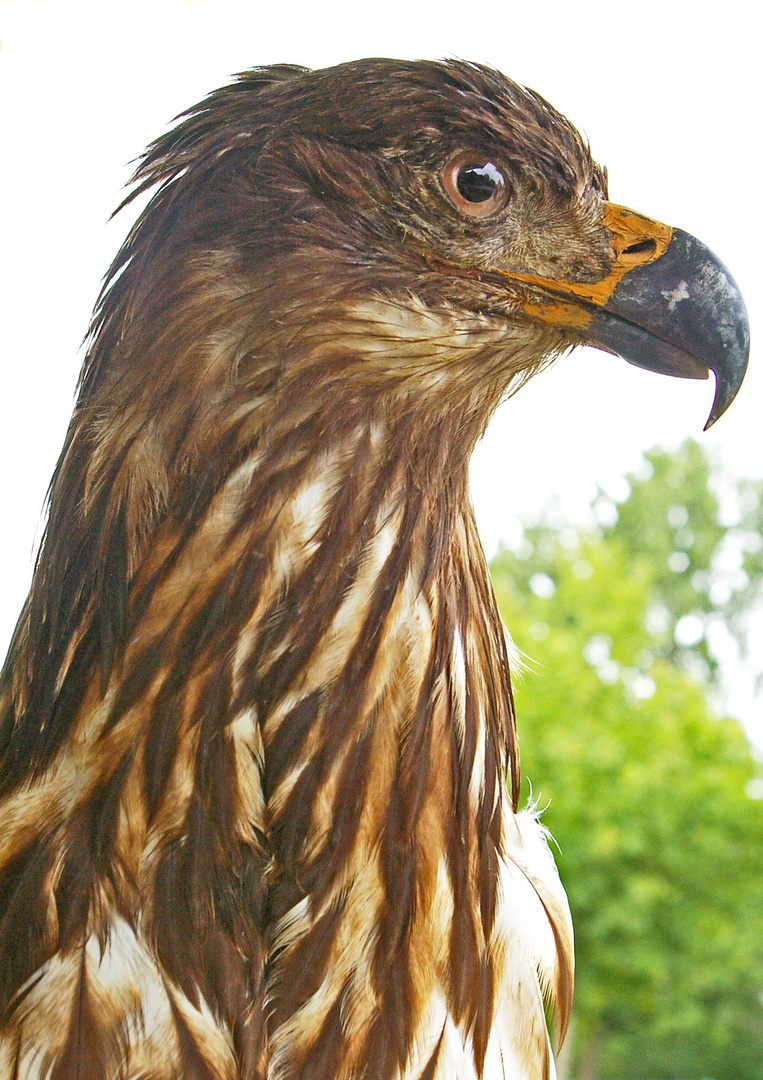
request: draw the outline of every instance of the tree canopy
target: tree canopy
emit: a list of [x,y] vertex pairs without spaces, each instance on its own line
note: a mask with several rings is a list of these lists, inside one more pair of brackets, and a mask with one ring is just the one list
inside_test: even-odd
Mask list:
[[[671,1077],[762,1080],[763,1064],[763,789],[752,750],[737,722],[717,716],[708,701],[719,699],[719,658],[713,645],[720,625],[739,643],[761,582],[760,549],[751,538],[760,515],[760,491],[746,483],[726,492],[738,515],[720,507],[711,468],[696,443],[687,443],[675,454],[652,452],[638,475],[629,476],[630,495],[615,508],[602,494],[598,510],[605,523],[589,530],[541,524],[528,528],[517,552],[502,550],[491,565],[499,603],[517,645],[529,659],[517,691],[523,773],[561,850],[557,858],[575,919],[578,965],[573,1044],[578,1080]],[[727,556],[731,547],[741,554],[735,565]]]

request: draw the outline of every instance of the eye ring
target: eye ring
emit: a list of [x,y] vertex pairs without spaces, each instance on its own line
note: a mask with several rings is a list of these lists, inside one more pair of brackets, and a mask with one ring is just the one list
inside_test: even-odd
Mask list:
[[464,151],[454,156],[446,165],[442,174],[442,184],[449,198],[459,211],[467,216],[479,218],[490,216],[496,213],[506,205],[510,194],[510,189],[503,169],[490,159],[489,155],[473,151]]

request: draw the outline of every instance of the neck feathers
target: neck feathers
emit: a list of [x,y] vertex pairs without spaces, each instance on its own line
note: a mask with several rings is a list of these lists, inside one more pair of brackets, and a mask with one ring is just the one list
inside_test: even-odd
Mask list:
[[[260,354],[257,368],[245,374],[240,407],[191,404],[193,423],[177,421],[173,449],[147,416],[123,415],[116,431],[88,404],[76,416],[54,485],[48,539],[2,682],[3,814],[0,872],[4,1076],[18,1076],[42,1052],[52,1076],[106,1077],[120,1061],[159,1077],[421,1077],[481,1076],[485,1057],[517,1062],[514,1076],[541,1077],[551,1068],[537,971],[568,1008],[567,911],[535,825],[515,818],[518,766],[506,643],[467,498],[467,457],[484,423],[484,402],[436,412],[419,393],[400,390],[387,410],[339,400],[305,368],[273,394],[282,372]],[[233,360],[222,345],[202,375],[225,386]],[[515,923],[521,907],[537,941],[528,946]],[[223,415],[214,455],[204,456],[205,438]],[[525,1032],[512,1016],[527,1007],[531,995]]]

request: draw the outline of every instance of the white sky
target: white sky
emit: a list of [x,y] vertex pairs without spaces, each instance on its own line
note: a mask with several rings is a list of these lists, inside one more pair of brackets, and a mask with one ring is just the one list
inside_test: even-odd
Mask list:
[[[696,234],[728,264],[746,297],[754,331],[761,304],[760,151],[760,51],[750,1],[581,4],[556,0],[460,0],[377,0],[369,4],[331,0],[0,0],[0,98],[3,164],[0,173],[0,507],[0,650],[3,654],[28,586],[46,488],[66,430],[81,355],[77,352],[103,275],[130,221],[106,222],[131,171],[128,165],[176,114],[241,70],[256,64],[295,62],[317,67],[371,54],[408,58],[454,56],[487,62],[541,93],[584,131],[598,160],[608,166],[612,199]],[[581,518],[598,482],[610,490],[653,444],[674,445],[691,434],[716,448],[736,472],[761,475],[760,407],[763,376],[753,352],[748,380],[732,409],[706,437],[700,433],[711,404],[713,384],[679,381],[643,372],[603,353],[581,349],[536,380],[500,411],[475,457],[472,486],[486,548],[492,553],[500,536],[516,536],[518,518],[536,512],[555,494],[570,517]]]

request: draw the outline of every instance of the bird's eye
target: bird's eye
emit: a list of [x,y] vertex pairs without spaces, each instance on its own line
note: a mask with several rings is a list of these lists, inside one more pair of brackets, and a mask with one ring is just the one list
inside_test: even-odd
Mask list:
[[492,161],[482,155],[467,152],[458,154],[446,166],[442,175],[443,186],[450,199],[461,212],[471,217],[482,217],[491,215],[505,206],[509,196],[509,187],[502,169]]

